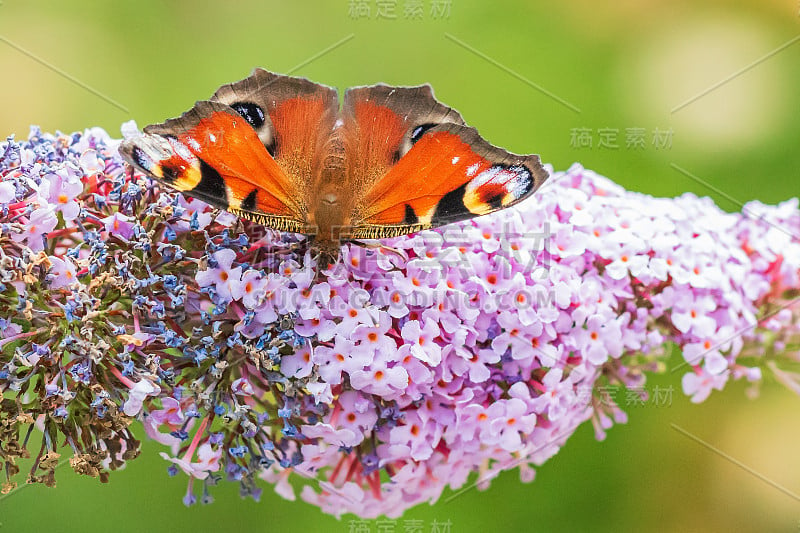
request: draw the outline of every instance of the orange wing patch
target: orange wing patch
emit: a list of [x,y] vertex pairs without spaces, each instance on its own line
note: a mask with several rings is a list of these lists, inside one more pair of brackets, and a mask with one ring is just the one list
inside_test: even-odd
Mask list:
[[307,152],[309,147],[314,147],[320,142],[321,132],[311,126],[323,124],[323,117],[329,110],[327,103],[320,98],[296,97],[283,102],[270,112],[270,118],[274,126],[278,147],[277,152],[288,155],[299,152]]
[[216,197],[222,192],[226,193],[224,199],[231,208],[288,216],[296,214],[296,210],[291,209],[293,202],[284,172],[270,155],[253,130],[242,117],[231,112],[219,111],[202,120],[193,128],[178,136],[179,140],[202,161],[210,167],[203,169],[201,181],[190,190],[185,190],[190,194],[202,193]]
[[403,118],[388,108],[368,101],[358,101],[354,107],[355,121],[358,126],[358,136],[359,140],[357,157],[359,161],[371,163],[381,169],[388,168],[392,163],[393,154],[391,149],[396,149],[400,144],[406,129]]
[[468,172],[475,174],[490,167],[491,163],[474,153],[468,145],[456,134],[443,131],[423,136],[415,145],[390,171],[371,188],[364,199],[364,203],[368,208],[364,222],[368,224],[391,224],[416,223],[431,224],[438,204],[446,194],[456,189],[469,179]]
[[398,234],[397,225],[406,226],[412,231],[417,231],[419,226],[433,227],[489,213],[520,201],[529,195],[543,182],[547,175],[536,156],[518,156],[495,147],[480,138],[473,128],[455,124],[443,124],[432,128],[419,139],[405,156],[369,190],[363,200],[364,214],[354,225],[379,226],[396,226],[387,230],[386,234]]
[[219,208],[240,212],[289,218],[302,222],[305,216],[304,211],[298,208],[292,194],[292,185],[281,168],[269,154],[253,129],[244,118],[231,108],[221,103],[200,101],[191,110],[180,117],[158,125],[148,126],[143,137],[126,140],[119,150],[127,160],[145,172],[179,190]]

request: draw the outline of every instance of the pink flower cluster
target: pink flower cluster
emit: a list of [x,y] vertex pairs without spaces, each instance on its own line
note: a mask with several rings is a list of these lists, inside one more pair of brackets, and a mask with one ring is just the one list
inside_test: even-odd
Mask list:
[[[366,246],[347,244],[339,262],[320,272],[301,237],[278,234],[163,190],[141,177],[125,177],[114,142],[100,131],[67,139],[44,136],[19,147],[10,141],[0,147],[0,246],[31,274],[17,275],[0,261],[0,279],[10,278],[0,295],[34,318],[0,314],[0,391],[22,391],[36,372],[48,386],[48,406],[28,405],[27,420],[47,415],[47,424],[89,411],[105,432],[100,448],[120,451],[107,460],[119,463],[125,450],[108,437],[104,416],[140,417],[148,434],[169,448],[170,473],[180,469],[206,487],[223,473],[258,498],[255,476],[274,484],[281,496],[296,498],[288,480],[293,473],[316,481],[303,486],[301,497],[329,513],[395,517],[414,504],[436,501],[446,488],[457,489],[475,481],[483,489],[499,472],[519,467],[523,481],[533,480],[534,468],[555,454],[579,425],[591,419],[599,438],[626,414],[601,389],[606,385],[642,388],[646,372],[664,368],[667,342],[682,347],[683,391],[698,403],[733,378],[760,382],[763,368],[800,393],[800,377],[785,369],[799,354],[790,350],[800,332],[800,313],[794,305],[800,289],[800,213],[796,199],[774,207],[751,202],[740,215],[724,213],[709,200],[688,194],[675,199],[658,199],[628,191],[579,165],[553,175],[535,196],[517,207],[466,222]],[[53,314],[72,333],[62,340],[47,340],[49,328],[35,327],[39,301],[51,301],[64,312]],[[72,402],[88,397],[95,400],[72,411]],[[186,504],[196,501],[190,483]],[[33,264],[37,251],[47,256]]]
[[[320,491],[306,485],[301,496],[335,515],[348,511],[363,516],[398,515],[408,506],[437,499],[445,487],[461,488],[475,471],[485,484],[502,470],[519,467],[524,480],[533,478],[533,468],[552,456],[580,424],[592,418],[600,438],[613,421],[626,420],[613,401],[594,395],[603,371],[613,369],[617,382],[632,388],[643,385],[643,371],[661,356],[666,341],[680,345],[685,359],[684,391],[697,403],[731,379],[760,380],[763,361],[739,362],[745,345],[756,357],[767,352],[766,331],[796,334],[797,313],[787,306],[790,292],[800,286],[800,216],[795,199],[773,208],[750,203],[744,215],[724,213],[708,199],[688,194],[676,199],[658,199],[627,191],[577,164],[565,173],[556,173],[535,197],[518,207],[466,223],[393,240],[375,251],[351,245],[344,250],[342,262],[319,284],[295,263],[285,263],[281,272],[265,276],[269,297],[253,308],[258,316],[298,312],[297,333],[310,342],[280,362],[285,377],[300,381],[317,402],[332,406],[319,421],[298,428],[311,441],[298,446],[304,460],[294,469],[309,476],[332,466]],[[381,484],[362,458],[364,445],[374,456],[375,466],[388,472],[390,481]],[[764,324],[758,317],[786,305]],[[394,412],[380,420],[387,404]]]

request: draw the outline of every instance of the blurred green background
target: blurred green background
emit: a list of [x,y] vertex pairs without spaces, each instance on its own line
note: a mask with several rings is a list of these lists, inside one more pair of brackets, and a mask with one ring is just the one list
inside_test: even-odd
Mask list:
[[[534,152],[562,171],[576,160],[630,189],[670,197],[688,191],[711,196],[726,210],[736,211],[751,198],[773,203],[798,195],[800,120],[800,6],[796,0],[705,1],[679,0],[624,0],[603,6],[588,0],[565,2],[502,1],[494,2],[383,0],[294,3],[243,1],[225,3],[142,0],[135,2],[0,1],[0,134],[26,135],[30,124],[67,132],[100,125],[117,137],[121,123],[134,117],[141,126],[179,114],[223,84],[245,77],[255,65],[340,87],[381,82],[406,85],[431,82],[440,100],[454,107],[491,142],[517,152]],[[796,531],[800,525],[800,501],[775,487],[774,483],[799,494],[800,399],[768,379],[759,399],[749,399],[744,384],[733,384],[696,407],[681,395],[679,373],[656,377],[648,384],[674,388],[669,405],[628,408],[629,424],[613,428],[604,442],[597,442],[588,424],[575,434],[559,454],[539,469],[534,484],[520,484],[516,471],[504,474],[485,492],[471,491],[449,501],[410,510],[387,531],[403,531],[416,519],[426,533],[436,522],[451,522],[450,531]],[[0,531],[353,531],[353,525],[379,532],[379,522],[339,522],[305,503],[284,501],[267,488],[260,503],[239,500],[235,484],[217,486],[215,505],[183,508],[184,478],[168,478],[159,447],[146,441],[143,455],[104,485],[62,467],[56,490],[29,485],[0,501]],[[752,470],[738,466],[672,428],[674,423]],[[419,17],[407,17],[414,3],[423,6]]]

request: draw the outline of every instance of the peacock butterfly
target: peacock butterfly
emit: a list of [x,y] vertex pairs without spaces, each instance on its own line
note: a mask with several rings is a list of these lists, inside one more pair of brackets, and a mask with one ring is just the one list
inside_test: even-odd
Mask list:
[[435,99],[431,86],[395,87],[381,84],[347,89],[341,110],[336,90],[304,79],[256,69],[247,79],[221,86],[209,100],[200,101],[180,117],[145,127],[143,135],[127,139],[120,146],[120,154],[136,168],[159,181],[211,205],[279,231],[303,233],[313,239],[312,246],[327,258],[337,258],[343,241],[395,237],[483,215],[516,204],[531,195],[548,177],[537,155],[514,155],[485,141],[474,128],[467,126],[459,113]]

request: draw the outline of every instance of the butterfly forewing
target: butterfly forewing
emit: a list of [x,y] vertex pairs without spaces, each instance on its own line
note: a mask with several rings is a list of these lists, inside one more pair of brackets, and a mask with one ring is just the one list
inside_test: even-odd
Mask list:
[[493,146],[481,138],[475,129],[457,124],[440,124],[425,131],[404,156],[367,190],[354,220],[353,238],[379,238],[399,235],[480,216],[513,205],[532,194],[548,176],[537,156],[519,156]]
[[[246,215],[251,213],[262,222],[288,230],[296,231],[303,228],[302,211],[294,200],[291,182],[258,140],[257,135],[244,118],[229,107],[216,102],[202,101],[181,117],[145,128],[143,137],[126,140],[119,150],[129,161],[155,178],[181,191],[217,207]],[[147,156],[154,152],[154,146],[162,148],[161,157]]]

